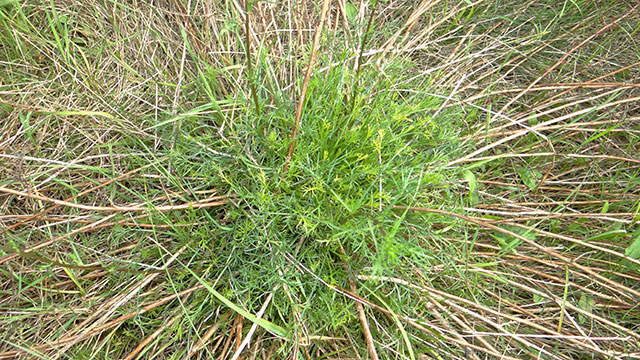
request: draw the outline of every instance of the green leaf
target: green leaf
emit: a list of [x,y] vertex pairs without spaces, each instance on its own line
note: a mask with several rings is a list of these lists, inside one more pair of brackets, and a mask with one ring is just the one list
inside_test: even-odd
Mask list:
[[586,242],[603,239],[614,240],[624,237],[627,235],[627,231],[626,231],[622,229],[616,229],[618,230],[614,230],[599,234],[590,237],[585,239],[584,241]]
[[285,329],[269,321],[259,318],[236,305],[214,289],[209,283],[197,275],[189,268],[185,266],[185,269],[194,277],[213,295],[225,305],[245,318],[263,328],[273,334],[284,338],[287,334]]
[[24,130],[26,134],[30,140],[34,145],[38,145],[37,144],[33,136],[33,129],[31,128],[30,119],[32,112],[30,111],[24,116],[23,117],[21,113],[19,117],[21,121]]
[[[591,313],[595,304],[595,300],[593,298],[586,294],[582,293],[580,298],[578,302],[578,307],[586,312]],[[585,315],[579,314],[578,315],[579,322],[584,323],[586,319]]]
[[583,310],[587,312],[592,312],[593,306],[595,305],[595,301],[593,298],[586,294],[582,293],[578,303],[578,307]]
[[86,294],[85,290],[82,287],[80,283],[75,275],[71,270],[66,267],[63,266],[62,268],[63,270],[78,288],[79,289],[81,294],[84,295]]
[[640,234],[638,234],[634,240],[625,251],[625,255],[626,255],[634,259],[640,259]]
[[352,23],[354,22],[358,12],[356,7],[350,2],[346,2],[345,4],[345,8],[346,16],[350,23]]
[[504,248],[508,247],[508,243],[507,242],[508,238],[503,233],[495,232],[495,234],[491,234],[490,236],[492,237]]
[[466,169],[463,173],[463,178],[468,181],[469,185],[469,196],[470,196],[474,193],[477,188],[478,183],[476,178],[474,174],[470,171]]
[[478,182],[474,174],[470,171],[466,169],[463,173],[463,178],[468,181],[469,187],[469,191],[468,198],[471,206],[473,206],[479,202],[479,196],[477,190],[478,186]]
[[0,7],[1,7],[13,4],[18,2],[18,0],[0,0]]
[[531,189],[534,190],[536,186],[536,181],[533,174],[529,169],[525,168],[521,168],[516,170],[525,185]]

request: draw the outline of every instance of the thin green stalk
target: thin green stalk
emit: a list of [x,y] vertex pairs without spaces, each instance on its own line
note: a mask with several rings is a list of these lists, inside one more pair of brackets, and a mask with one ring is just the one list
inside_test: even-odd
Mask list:
[[249,16],[250,12],[249,0],[246,0],[245,5],[245,49],[247,60],[248,81],[256,110],[258,116],[262,115],[258,100],[254,81],[252,65],[250,47],[250,20]]
[[353,111],[355,107],[355,103],[358,91],[359,79],[361,70],[362,60],[363,55],[365,46],[366,45],[368,36],[370,32],[376,9],[377,2],[376,0],[373,4],[366,30],[361,43],[359,55],[357,59],[357,63],[355,77],[351,102],[351,111]]

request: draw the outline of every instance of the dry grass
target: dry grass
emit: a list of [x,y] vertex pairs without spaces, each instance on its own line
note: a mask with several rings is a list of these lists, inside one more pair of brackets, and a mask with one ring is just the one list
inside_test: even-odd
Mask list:
[[[485,1],[390,1],[377,3],[370,33],[367,26],[374,7],[368,2],[331,1],[323,21],[319,2],[222,2],[200,1],[117,2],[52,0],[0,3],[0,358],[108,358],[359,359],[363,358],[460,359],[523,359],[640,358],[640,253],[632,245],[639,246],[640,176],[639,5],[632,3],[524,1],[517,5]],[[314,153],[307,137],[319,111],[341,101],[362,117],[385,92],[406,100],[417,94],[433,100],[424,130],[443,133],[452,146],[424,168],[438,180],[411,191],[414,198],[389,199],[381,189],[372,203],[341,219],[329,235],[307,229],[304,204],[295,212],[296,229],[274,217],[299,204],[264,207],[270,199],[284,199],[290,188],[302,188],[311,199],[323,184],[304,180],[304,155]],[[309,78],[343,76],[345,91],[326,95],[318,79],[306,94]],[[399,189],[422,174],[395,171]],[[268,149],[246,128],[275,139],[279,145]],[[255,192],[255,197],[236,191],[238,182]],[[314,44],[314,32],[322,22],[324,29]],[[392,245],[376,243],[391,233]],[[252,175],[265,181],[251,189]],[[311,174],[340,171],[327,166]],[[364,239],[357,244],[344,228]],[[358,225],[352,217],[372,220]]]

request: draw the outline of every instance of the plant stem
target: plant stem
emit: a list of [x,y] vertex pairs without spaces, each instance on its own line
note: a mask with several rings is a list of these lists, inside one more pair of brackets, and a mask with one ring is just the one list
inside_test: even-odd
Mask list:
[[374,17],[375,13],[375,9],[377,4],[377,0],[373,4],[366,30],[364,34],[360,48],[360,52],[357,61],[356,71],[352,97],[351,102],[351,111],[353,111],[355,107],[355,103],[357,95],[358,90],[359,78],[364,50]]
[[251,0],[246,0],[245,5],[245,48],[247,60],[248,81],[250,87],[251,93],[255,106],[257,115],[260,116],[261,115],[261,111],[258,100],[255,86],[252,68],[251,56],[250,47],[250,24],[249,13],[250,15],[249,2]]

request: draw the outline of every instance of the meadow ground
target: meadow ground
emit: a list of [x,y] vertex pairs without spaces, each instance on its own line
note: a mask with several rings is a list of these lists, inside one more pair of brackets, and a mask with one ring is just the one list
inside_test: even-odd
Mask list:
[[640,359],[640,3],[633,1],[543,0],[304,1],[114,0],[0,0],[0,358],[95,359]]

